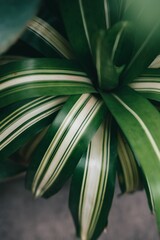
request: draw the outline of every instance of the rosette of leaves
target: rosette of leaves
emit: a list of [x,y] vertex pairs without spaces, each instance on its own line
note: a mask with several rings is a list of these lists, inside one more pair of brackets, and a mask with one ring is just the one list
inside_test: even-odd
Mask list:
[[[1,65],[0,70],[1,92],[0,98],[1,110],[1,171],[0,178],[4,179],[20,172],[26,170],[26,187],[32,191],[35,196],[48,198],[58,191],[72,175],[72,180],[69,201],[70,209],[75,223],[77,235],[82,239],[97,239],[107,224],[107,220],[113,197],[116,172],[122,192],[133,192],[144,187],[146,191],[150,208],[156,217],[158,227],[160,231],[160,117],[159,112],[160,90],[160,37],[159,33],[160,29],[159,11],[160,5],[157,0],[138,1],[88,0],[61,0],[60,3],[48,1],[44,3],[38,15],[29,21],[25,31],[17,43],[0,58]],[[26,160],[25,168],[20,164]]]

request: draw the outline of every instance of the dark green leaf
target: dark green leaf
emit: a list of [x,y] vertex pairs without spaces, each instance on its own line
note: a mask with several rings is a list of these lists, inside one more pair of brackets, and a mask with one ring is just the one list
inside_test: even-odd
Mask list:
[[1,139],[0,148],[1,152],[0,154],[2,158],[6,157],[10,155],[14,152],[21,146],[29,139],[42,129],[48,125],[53,121],[54,117],[58,110],[62,107],[64,103],[67,99],[67,97],[55,97],[42,97],[38,98],[18,104],[16,104],[7,107],[7,110],[4,109],[5,115],[3,115],[3,110],[1,113]]
[[89,94],[84,94],[80,96],[78,95],[70,97],[70,98],[59,113],[40,144],[37,148],[33,155],[27,178],[27,187],[31,189],[35,196],[43,196],[48,197],[59,190],[63,185],[67,179],[72,173],[82,155],[91,139],[94,134],[101,123],[105,113],[106,113],[106,109],[104,106],[102,101],[94,96]]
[[28,59],[20,61],[9,63],[2,66],[4,67],[0,70],[1,72],[0,79],[1,85],[0,106],[2,107],[11,103],[24,99],[41,96],[65,95],[85,93],[88,92],[96,92],[93,86],[91,81],[88,77],[86,73],[74,62],[68,60],[60,59]]
[[72,181],[71,185],[70,198],[70,208],[76,225],[77,231],[77,235],[82,239],[97,239],[106,226],[108,214],[112,201],[113,194],[114,190],[116,170],[116,159],[117,157],[115,132],[116,128],[113,124],[111,116],[107,115],[106,121],[102,123],[100,127],[94,136],[90,144],[86,153],[82,158],[75,171]]
[[141,167],[148,185],[153,210],[156,215],[157,221],[158,226],[160,231],[160,206],[159,202],[160,196],[160,190],[159,186],[160,178],[160,130],[159,126],[160,120],[160,115],[158,111],[153,107],[151,103],[139,95],[139,94],[127,87],[124,87],[113,94],[109,94],[101,93],[102,96],[106,104],[120,126],[127,139],[136,158]]
[[[128,37],[128,36],[132,37],[131,31],[131,27],[129,23],[127,22],[119,22],[107,31],[99,31],[95,39],[95,47],[96,45],[94,52],[97,71],[99,87],[100,88],[104,90],[110,90],[116,87],[119,83],[119,77],[125,66],[126,65],[119,66],[116,64],[122,62],[121,58],[125,59],[124,58],[125,53],[124,52],[124,47],[127,48],[127,44],[132,49],[131,40],[130,42]],[[127,37],[128,41],[126,45],[126,43],[125,38]],[[125,55],[128,55],[128,51],[127,54]]]
[[38,17],[34,17],[27,25],[27,28],[21,38],[22,39],[28,44],[40,52],[46,57],[61,57],[59,56],[69,59],[73,59],[74,55],[72,50],[68,42],[59,32],[46,22],[42,19]]

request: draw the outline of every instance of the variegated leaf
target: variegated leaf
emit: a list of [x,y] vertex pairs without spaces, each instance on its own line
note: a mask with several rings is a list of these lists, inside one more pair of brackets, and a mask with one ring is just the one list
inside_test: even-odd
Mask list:
[[52,122],[55,114],[63,105],[67,99],[67,95],[63,97],[42,97],[31,100],[25,103],[23,102],[19,104],[12,105],[5,110],[4,111],[4,115],[2,110],[1,115],[1,141],[0,145],[1,155],[2,158],[6,157],[10,155],[14,152],[21,146],[29,139],[43,128]]
[[89,92],[96,92],[93,86],[91,81],[88,77],[79,66],[75,63],[67,60],[55,59],[29,59],[21,61],[5,64],[1,70],[1,74],[0,79],[1,85],[0,106],[2,107],[9,104],[20,100],[29,98],[34,97],[43,96],[64,95],[77,94]]
[[[119,174],[119,181],[121,188],[122,192],[128,192],[126,193],[133,192],[142,188],[142,183],[140,178],[139,167],[136,161],[132,151],[126,140],[122,134],[123,133],[118,132],[118,154],[121,166],[121,170],[123,173],[121,177]],[[125,179],[122,179],[123,178]]]
[[158,69],[153,69],[149,68],[151,69],[147,69],[144,74],[143,74],[139,77],[138,77],[128,85],[132,88],[137,91],[141,93],[146,97],[150,99],[152,99],[160,102],[160,68]]
[[117,156],[116,151],[117,145],[116,147],[115,132],[116,128],[112,124],[112,117],[108,114],[105,121],[101,125],[97,131],[88,147],[86,154],[82,158],[75,171],[72,181],[71,185],[70,198],[70,208],[76,225],[77,231],[77,235],[82,239],[97,239],[106,226],[109,219],[107,219],[112,200],[114,190],[116,170],[116,160]]
[[[87,0],[72,0],[69,5],[67,0],[62,0],[64,1],[60,1],[60,9],[62,12],[64,22],[69,39],[82,64],[86,67],[86,71],[94,75],[95,74],[93,66],[92,53],[95,47],[92,39],[95,34],[100,30],[106,30],[110,27],[115,16],[117,12],[118,7],[115,7],[115,4],[112,3],[112,1],[104,0],[95,1]],[[74,9],[74,11],[71,10]],[[74,17],[74,22],[73,20]]]
[[71,174],[83,153],[86,148],[88,143],[99,126],[103,118],[106,111],[102,101],[98,98],[90,94],[84,94],[80,96],[74,96],[70,98],[67,102],[64,107],[57,116],[50,128],[48,129],[47,133],[35,152],[32,157],[32,161],[28,172],[27,181],[27,187],[32,189],[32,191],[36,197],[44,195],[46,198],[60,189],[66,180]]
[[24,33],[21,38],[28,44],[29,44],[43,54],[44,56],[49,57],[56,57],[61,56],[67,59],[73,59],[74,57],[73,51],[70,46],[67,40],[55,29],[45,21],[39,17],[35,17],[28,23],[26,31]]
[[160,115],[158,111],[153,107],[151,103],[132,90],[128,87],[123,87],[113,94],[107,94],[101,93],[102,96],[106,104],[120,126],[128,141],[141,167],[145,177],[149,190],[153,211],[156,215],[158,226],[160,230],[160,206],[159,202],[160,196],[160,190],[159,186],[160,178],[160,130],[159,126],[160,120]]

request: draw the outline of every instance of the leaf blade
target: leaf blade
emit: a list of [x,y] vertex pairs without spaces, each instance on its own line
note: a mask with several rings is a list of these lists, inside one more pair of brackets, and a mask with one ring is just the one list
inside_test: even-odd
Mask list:
[[63,57],[67,59],[72,59],[74,58],[74,54],[68,42],[58,31],[45,21],[41,18],[37,17],[34,17],[28,24],[25,32],[21,37],[21,39],[35,48],[40,52],[46,57],[55,57],[59,56]]
[[91,81],[88,77],[86,73],[73,62],[67,60],[55,59],[31,59],[27,60],[23,60],[20,62],[15,62],[9,63],[3,66],[1,74],[1,90],[0,103],[1,107],[6,105],[23,99],[42,96],[63,95],[78,94],[88,92],[96,92],[93,86]]
[[[160,159],[160,132],[159,128],[160,116],[158,112],[150,103],[132,90],[126,87],[118,91],[118,93],[109,95],[102,94],[103,99],[114,116],[128,140],[136,157],[141,166],[145,176],[149,189],[153,210],[156,215],[158,228],[160,229],[160,207],[159,203],[160,195],[159,187]],[[149,113],[150,118],[147,117]],[[152,172],[149,170],[152,169]],[[127,121],[127,125],[125,124]]]
[[47,126],[53,119],[56,113],[63,105],[67,99],[66,95],[65,97],[42,97],[31,100],[24,103],[23,101],[17,108],[17,105],[8,107],[8,113],[5,111],[5,116],[1,115],[1,141],[0,145],[1,153],[1,158],[5,158],[10,155],[14,152],[23,144],[35,134],[40,131],[43,127]]
[[[105,113],[104,105],[103,105],[101,100],[89,94],[84,94],[81,96],[74,96],[69,99],[64,107],[61,111],[57,116],[51,127],[48,131],[45,137],[38,148],[33,157],[33,162],[30,167],[28,175],[27,186],[32,189],[33,193],[38,196],[43,195],[46,197],[50,196],[61,188],[65,181],[70,175],[75,167],[85,148],[90,139],[94,133],[101,122]],[[36,157],[38,159],[35,161]],[[74,158],[74,161],[71,160]]]
[[[113,129],[111,116],[107,115],[107,120],[103,122],[97,131],[88,147],[87,152],[82,158],[75,171],[71,185],[69,204],[76,225],[77,231],[78,236],[82,239],[96,239],[101,233],[107,225],[107,217],[111,204],[114,190],[116,167],[116,142],[113,135],[115,128]],[[112,130],[112,136],[110,135]]]
[[155,101],[160,101],[160,69],[150,69],[152,68],[145,70],[145,73],[133,80],[132,83],[129,84],[130,87],[144,95],[146,97],[150,99],[157,100]]

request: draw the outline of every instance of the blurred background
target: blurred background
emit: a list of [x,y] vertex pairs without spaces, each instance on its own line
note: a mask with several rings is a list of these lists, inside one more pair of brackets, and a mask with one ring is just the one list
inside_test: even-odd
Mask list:
[[[59,193],[47,200],[43,199],[34,199],[29,191],[25,190],[24,185],[24,180],[22,177],[5,183],[0,183],[0,239],[7,240],[74,240],[76,239],[74,227],[70,213],[69,214],[68,204],[69,182],[67,183]],[[158,232],[156,226],[155,219],[148,208],[145,194],[143,191],[128,195],[118,196],[120,191],[117,185],[112,208],[110,213],[108,229],[100,236],[99,240],[158,240]]]

